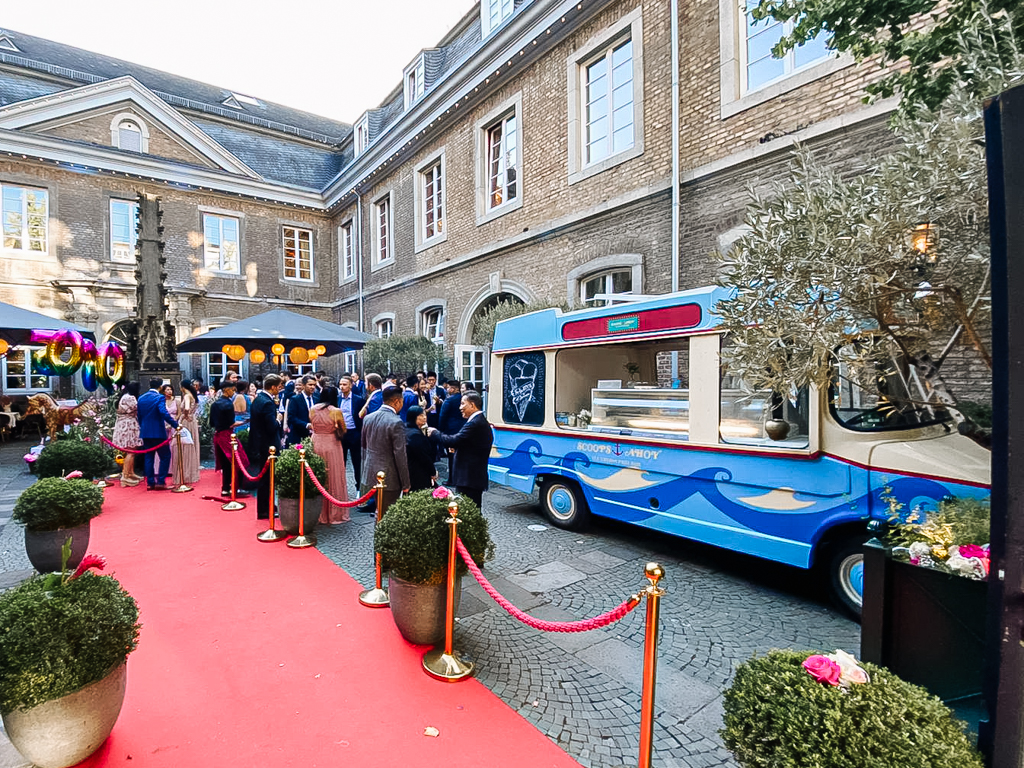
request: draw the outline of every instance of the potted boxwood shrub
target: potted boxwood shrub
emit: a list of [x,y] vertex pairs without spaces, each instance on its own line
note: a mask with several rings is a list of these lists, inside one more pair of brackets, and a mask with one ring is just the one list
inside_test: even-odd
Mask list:
[[0,710],[8,737],[23,756],[40,768],[63,768],[79,763],[102,746],[117,719],[124,699],[127,655],[137,646],[139,629],[137,604],[115,579],[87,572],[90,567],[103,568],[103,559],[89,555],[72,575],[67,570],[31,579],[0,595]]
[[61,567],[61,551],[65,540],[70,537],[72,541],[69,565],[73,568],[77,567],[87,551],[90,535],[90,520],[101,513],[104,501],[103,491],[87,480],[69,476],[42,478],[28,488],[17,498],[11,518],[25,526],[25,548],[30,562],[41,573],[56,571]]
[[880,766],[914,766],[918,768],[982,768],[982,758],[971,745],[961,724],[941,701],[922,688],[906,682],[885,669],[869,663],[857,664],[851,655],[840,652],[826,656],[788,650],[775,650],[739,665],[732,686],[725,692],[723,741],[743,768],[876,768]]
[[[299,534],[298,512],[300,463],[299,450],[295,447],[290,447],[281,453],[276,461],[275,472],[275,486],[279,500],[278,509],[281,527],[289,533]],[[316,525],[322,508],[322,496],[307,474],[304,474],[304,505],[303,528],[305,535],[311,533]],[[306,461],[322,486],[327,487],[327,470],[325,461],[312,450],[312,439],[308,438],[303,443]]]
[[[409,642],[422,645],[436,644],[444,640],[445,630],[447,561],[449,544],[448,505],[453,498],[459,503],[458,535],[478,566],[494,556],[494,544],[489,535],[488,523],[475,503],[466,497],[454,497],[448,489],[426,489],[407,494],[391,505],[376,527],[374,539],[375,551],[382,556],[382,568],[389,571],[389,592],[391,613],[400,632]],[[466,568],[460,557],[457,561],[458,577],[465,573]]]
[[111,454],[98,445],[90,441],[75,439],[60,439],[51,441],[39,455],[34,465],[37,473],[41,478],[60,477],[75,471],[81,472],[84,477],[91,480],[104,477],[117,469],[116,465]]
[[924,686],[947,702],[980,695],[982,686],[986,617],[990,507],[988,501],[966,498],[948,498],[935,511],[907,510],[890,498],[891,517],[884,544],[874,539],[864,549],[864,598],[861,655],[866,660],[883,665],[909,682]]

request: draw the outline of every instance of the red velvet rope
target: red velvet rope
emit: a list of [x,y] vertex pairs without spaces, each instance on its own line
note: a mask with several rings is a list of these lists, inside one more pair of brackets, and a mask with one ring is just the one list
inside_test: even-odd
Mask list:
[[271,460],[268,458],[261,472],[256,476],[250,476],[239,460],[237,451],[232,451],[233,455],[233,459],[237,467],[243,476],[252,482],[256,482],[260,480],[267,471]]
[[118,446],[106,437],[101,435],[101,440],[118,451],[135,454],[143,454],[158,450],[168,444],[174,439],[174,434],[165,441],[151,448],[139,450],[135,449]]
[[523,623],[536,629],[544,631],[569,633],[587,631],[607,626],[623,618],[640,603],[640,597],[636,595],[630,597],[615,609],[590,619],[570,622],[557,622],[538,619],[527,614],[514,606],[495,589],[484,576],[462,543],[461,539],[457,539],[456,543],[459,553],[469,569],[484,590],[510,615]]
[[340,501],[331,496],[328,491],[324,488],[316,477],[308,463],[305,465],[306,473],[323,496],[334,506],[350,508],[363,504],[376,494],[376,488],[372,489],[363,496],[353,501]]

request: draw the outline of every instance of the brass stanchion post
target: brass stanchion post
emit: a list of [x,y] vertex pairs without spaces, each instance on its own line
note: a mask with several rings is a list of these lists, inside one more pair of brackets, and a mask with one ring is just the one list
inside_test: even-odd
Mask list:
[[237,454],[238,444],[236,435],[233,432],[230,439],[231,443],[231,454],[230,458],[231,464],[231,500],[220,508],[226,511],[237,511],[245,508],[246,504],[237,500]]
[[453,648],[455,591],[457,578],[456,572],[457,552],[456,547],[458,518],[458,503],[453,501],[448,504],[449,517],[446,521],[450,529],[447,580],[446,622],[444,647],[437,647],[425,654],[422,661],[423,667],[427,674],[435,678],[450,682],[455,682],[467,678],[473,674],[474,664],[461,659],[460,654]]
[[641,708],[641,722],[639,752],[639,768],[650,768],[653,750],[653,734],[659,619],[660,599],[665,590],[658,585],[664,574],[664,569],[658,563],[650,562],[645,566],[645,576],[650,582],[648,586],[641,594],[646,596],[647,600]]
[[[387,591],[383,588],[382,581],[381,556],[378,552],[375,556],[375,587],[360,593],[359,600],[364,606],[377,608],[389,606],[389,596]],[[377,471],[377,483],[375,487],[377,503],[376,514],[376,523],[380,522],[382,516],[385,473],[381,471]]]
[[[304,516],[305,496],[304,491],[306,475],[306,469],[305,448],[300,442],[297,447],[299,454],[300,467],[299,476],[299,495],[298,524],[299,530],[298,535],[288,540],[287,546],[294,548],[303,548],[313,546],[317,543],[314,537],[305,535],[304,526]],[[271,507],[273,507],[273,501],[271,501]]]
[[183,462],[182,451],[181,434],[182,426],[176,428],[175,436],[177,452],[177,469],[179,477],[179,485],[172,492],[179,493],[191,492],[193,489],[185,483],[183,471]]
[[270,522],[270,528],[258,534],[256,538],[261,541],[268,542],[284,540],[288,537],[286,531],[275,529],[275,516],[273,511],[275,494],[275,478],[276,448],[272,446],[269,449],[269,494],[271,510],[269,514]]

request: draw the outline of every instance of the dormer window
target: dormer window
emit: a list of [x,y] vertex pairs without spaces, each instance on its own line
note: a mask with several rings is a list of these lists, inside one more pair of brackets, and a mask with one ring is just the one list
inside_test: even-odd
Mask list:
[[369,145],[369,132],[368,117],[365,113],[357,122],[354,131],[354,153],[356,157],[365,152]]
[[7,34],[0,33],[0,51],[20,52],[20,50]]
[[405,71],[405,109],[408,109],[422,97],[424,93],[424,58],[421,53],[417,58]]
[[227,106],[234,109],[241,110],[246,106],[250,106],[262,108],[264,106],[262,102],[256,98],[235,92],[231,92],[228,97],[221,101],[222,105]]
[[503,21],[512,15],[514,8],[514,0],[481,0],[481,12],[482,36],[486,38],[501,25]]
[[123,113],[116,116],[111,123],[111,145],[123,150],[143,153],[148,152],[148,142],[149,136],[147,126],[135,115],[131,113]]

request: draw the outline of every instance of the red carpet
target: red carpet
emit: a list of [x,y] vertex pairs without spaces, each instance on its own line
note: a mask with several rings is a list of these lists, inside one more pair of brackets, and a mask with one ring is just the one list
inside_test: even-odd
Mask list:
[[[361,586],[314,548],[294,550],[282,543],[258,543],[253,500],[244,511],[230,513],[199,497],[218,492],[216,475],[206,471],[198,488],[188,495],[109,487],[103,516],[93,521],[90,552],[107,557],[108,568],[138,600],[143,626],[139,646],[128,660],[128,689],[122,714],[108,742],[82,766],[130,766],[137,768],[317,766],[558,767],[579,765],[476,680],[448,684],[428,677],[420,668],[421,649],[404,642],[395,628],[388,609],[368,609],[356,602]],[[425,727],[439,729],[438,737],[424,736]]]

